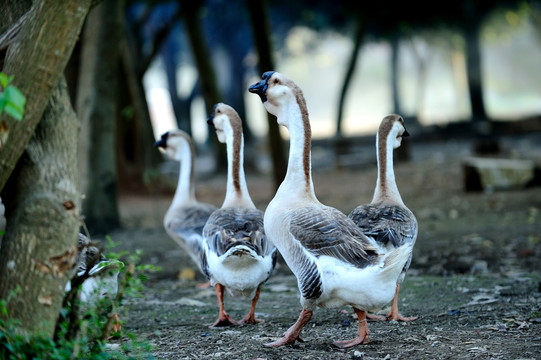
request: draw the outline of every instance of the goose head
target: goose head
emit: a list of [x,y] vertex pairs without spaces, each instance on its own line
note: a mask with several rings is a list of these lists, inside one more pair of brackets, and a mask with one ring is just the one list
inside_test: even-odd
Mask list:
[[181,161],[182,154],[187,152],[191,152],[193,144],[188,134],[181,130],[175,130],[169,131],[161,135],[161,138],[155,142],[154,146],[158,148],[162,152],[166,154],[171,160]]
[[225,143],[227,139],[240,138],[242,135],[242,123],[239,115],[232,107],[223,103],[218,103],[214,105],[214,110],[207,121],[208,124],[214,126],[218,139],[221,143]]
[[289,128],[288,116],[281,116],[284,111],[289,111],[291,105],[298,105],[299,109],[304,103],[304,98],[300,89],[293,81],[284,75],[275,71],[267,71],[262,76],[262,80],[250,86],[248,90],[250,92],[259,95],[267,111],[273,115],[277,116],[279,124]]
[[385,117],[380,124],[379,131],[378,129],[379,136],[384,137],[391,141],[394,149],[398,148],[401,144],[402,138],[410,136],[405,127],[403,118],[400,115],[392,114]]

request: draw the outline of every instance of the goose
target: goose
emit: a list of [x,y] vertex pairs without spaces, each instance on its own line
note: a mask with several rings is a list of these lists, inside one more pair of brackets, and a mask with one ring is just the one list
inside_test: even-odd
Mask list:
[[[418,227],[416,218],[410,209],[406,207],[400,195],[396,182],[393,167],[393,150],[400,146],[403,137],[409,136],[404,124],[404,119],[400,115],[391,114],[382,119],[376,137],[376,141],[378,172],[375,190],[372,201],[368,204],[363,204],[356,207],[348,216],[354,221],[364,234],[374,238],[381,245],[389,250],[410,243],[413,249],[417,236]],[[385,317],[370,315],[368,317],[382,320],[411,321],[419,317],[404,317],[399,313],[397,300],[401,284],[411,263],[412,257],[411,253],[397,281],[395,292],[389,314]]]
[[[203,228],[211,213],[217,209],[215,205],[198,201],[195,194],[194,177],[195,147],[192,138],[185,132],[181,130],[173,130],[163,133],[160,139],[155,142],[155,146],[172,160],[181,162],[177,186],[171,203],[164,217],[163,225],[167,233],[189,256],[198,269],[202,272],[200,260],[203,253],[204,241],[202,234]],[[208,284],[199,284],[198,287],[203,287]]]
[[[74,265],[74,269],[75,273],[72,279],[68,281],[65,287],[65,293],[69,293],[75,287],[82,286],[78,297],[83,304],[94,304],[99,300],[108,297],[112,299],[116,297],[118,290],[118,278],[120,271],[125,265],[119,260],[106,258],[98,246],[82,233],[78,233],[78,239],[77,256]],[[112,326],[113,331],[118,332],[121,328],[121,324],[118,315],[115,311],[112,317],[113,321]]]
[[[226,194],[222,206],[211,214],[203,230],[203,235],[206,241],[206,248],[205,255],[202,260],[204,271],[215,290],[219,305],[219,317],[211,327],[227,326],[245,323],[254,324],[261,321],[255,318],[255,307],[259,298],[261,285],[269,278],[276,264],[277,255],[276,249],[265,235],[263,223],[263,211],[256,208],[249,194],[243,167],[243,147],[242,122],[237,112],[230,106],[223,103],[217,103],[207,122],[214,126],[219,141],[227,145],[227,177]],[[248,297],[252,299],[250,311],[241,321],[236,322],[225,311],[223,298],[226,288],[230,295]]]
[[386,253],[382,252],[375,241],[363,234],[351,219],[337,209],[322,204],[315,195],[311,172],[311,130],[307,106],[301,89],[290,79],[281,73],[270,71],[262,74],[262,80],[249,87],[249,92],[259,95],[267,111],[277,117],[277,123],[289,129],[290,147],[286,175],[265,211],[264,226],[267,235],[277,248],[297,279],[302,309],[298,319],[286,332],[283,337],[265,345],[270,346],[280,346],[300,340],[301,329],[309,322],[316,307],[328,308],[351,305],[358,319],[357,336],[351,340],[333,341],[336,346],[346,348],[369,341],[369,331],[365,312],[378,309],[392,299],[396,281],[409,255],[409,244]]

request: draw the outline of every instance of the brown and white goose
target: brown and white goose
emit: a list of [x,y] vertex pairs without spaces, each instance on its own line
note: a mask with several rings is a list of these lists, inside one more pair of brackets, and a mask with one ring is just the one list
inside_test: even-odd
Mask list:
[[[230,106],[219,102],[207,122],[215,127],[217,136],[221,143],[226,143],[228,167],[227,174],[227,185],[225,198],[221,208],[213,212],[209,218],[203,230],[203,235],[206,241],[206,249],[202,262],[204,271],[210,281],[211,285],[215,287],[219,305],[219,315],[212,327],[233,325],[241,323],[253,324],[260,321],[255,318],[255,307],[260,295],[260,287],[270,276],[275,266],[277,257],[276,248],[269,241],[265,234],[263,224],[263,211],[256,208],[249,195],[243,167],[243,147],[242,122],[237,112]],[[251,307],[249,313],[239,322],[234,321],[225,310],[223,299],[226,289],[230,295],[248,297],[252,299]]]
[[347,347],[369,342],[369,331],[366,319],[366,312],[378,309],[393,299],[396,281],[410,253],[410,244],[400,247],[388,253],[380,254],[376,241],[363,234],[351,219],[336,209],[320,203],[315,195],[311,173],[311,130],[307,107],[302,91],[292,80],[277,72],[265,72],[261,81],[251,86],[248,91],[259,95],[267,111],[276,116],[278,124],[288,127],[290,138],[290,145],[288,165],[286,176],[266,210],[264,220],[266,234],[278,249],[297,279],[303,308],[296,323],[290,327],[282,338],[266,345],[275,346],[291,344],[300,339],[301,331],[311,317],[316,307],[335,307],[351,305],[359,320],[357,336],[351,340],[334,342],[336,346]]
[[200,259],[203,253],[204,241],[202,234],[203,228],[210,215],[217,207],[211,204],[200,202],[196,199],[195,191],[194,178],[195,147],[192,139],[188,134],[181,130],[173,130],[163,134],[159,140],[155,142],[155,146],[162,151],[172,160],[180,161],[180,168],[178,182],[172,202],[165,215],[163,224],[166,231],[171,238],[188,253],[190,257],[196,265],[202,272]]
[[[363,233],[373,238],[382,246],[389,250],[408,244],[414,246],[417,236],[418,228],[417,221],[413,213],[406,206],[401,197],[396,183],[393,165],[393,150],[400,146],[403,137],[409,136],[401,116],[392,114],[384,117],[379,127],[376,137],[378,172],[375,191],[371,203],[358,206],[348,216],[356,223]],[[417,317],[404,317],[399,313],[397,300],[401,284],[411,263],[412,257],[411,253],[397,281],[395,293],[392,302],[391,310],[387,317],[379,317],[371,314],[369,317],[384,320],[409,321],[417,319]]]

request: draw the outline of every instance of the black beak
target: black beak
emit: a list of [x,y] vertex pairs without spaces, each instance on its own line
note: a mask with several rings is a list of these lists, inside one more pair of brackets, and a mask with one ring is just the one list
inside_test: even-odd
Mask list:
[[215,104],[213,108],[213,112],[212,113],[207,120],[207,124],[213,126],[214,126],[213,120],[215,116],[216,109],[218,104]]
[[259,95],[263,103],[267,101],[266,92],[268,88],[268,81],[272,75],[273,75],[274,71],[267,71],[269,72],[265,72],[262,76],[262,80],[257,83],[250,86],[248,90],[250,92]]
[[405,126],[404,129],[404,134],[403,132],[402,137],[406,137],[410,136],[409,132],[405,129]]
[[154,146],[156,147],[160,147],[165,149],[167,144],[167,140],[169,135],[169,132],[167,132],[161,135],[161,139],[155,142]]

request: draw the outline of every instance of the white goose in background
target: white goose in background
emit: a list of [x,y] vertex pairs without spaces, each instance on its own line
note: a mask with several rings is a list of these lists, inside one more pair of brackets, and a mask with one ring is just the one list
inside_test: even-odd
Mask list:
[[[401,197],[396,183],[393,166],[393,150],[401,145],[402,137],[409,136],[401,116],[393,114],[385,117],[380,124],[376,137],[376,142],[378,173],[375,190],[371,203],[358,206],[348,215],[358,226],[363,233],[373,238],[382,246],[390,250],[410,243],[413,249],[417,236],[418,228],[417,221],[414,215],[406,206]],[[409,258],[398,278],[390,312],[385,318],[374,315],[368,316],[382,320],[411,321],[418,317],[403,317],[398,310],[398,297],[400,286],[411,263],[413,253],[410,253]]]
[[296,323],[290,327],[282,338],[266,345],[275,346],[291,344],[300,339],[301,330],[310,319],[316,307],[335,307],[351,305],[359,320],[357,335],[353,340],[333,342],[340,347],[349,347],[369,341],[369,331],[365,312],[375,310],[390,302],[393,297],[396,281],[409,255],[411,245],[400,247],[388,253],[380,254],[377,243],[363,234],[351,219],[336,209],[320,203],[314,192],[311,171],[311,130],[308,112],[302,90],[291,80],[278,72],[265,72],[261,81],[251,86],[248,91],[259,95],[267,111],[276,116],[278,124],[288,127],[290,138],[290,146],[287,172],[285,178],[265,211],[264,222],[266,234],[278,249],[297,279],[300,292],[300,301],[303,308]]
[[202,234],[202,230],[210,215],[217,207],[211,204],[200,202],[196,199],[194,181],[195,146],[192,139],[188,134],[181,130],[173,130],[163,134],[159,140],[155,142],[155,146],[162,151],[172,160],[180,161],[180,168],[178,182],[172,202],[165,215],[163,225],[168,235],[180,246],[185,250],[196,265],[199,270],[202,271],[200,260],[203,254],[204,242]]
[[[203,230],[203,235],[206,240],[206,249],[202,267],[211,283],[215,288],[219,306],[219,315],[212,327],[233,325],[241,323],[255,323],[260,321],[255,318],[255,307],[260,295],[260,287],[270,276],[276,264],[277,255],[275,247],[268,240],[265,234],[263,224],[263,211],[256,208],[250,197],[246,183],[243,165],[243,154],[244,148],[241,119],[236,111],[231,107],[221,102],[215,105],[213,114],[208,118],[208,123],[215,127],[218,140],[222,143],[226,142],[228,168],[226,194],[222,207],[212,213]],[[239,322],[234,321],[225,310],[223,299],[225,290],[231,295],[248,297],[252,299],[251,307],[249,313]]]

